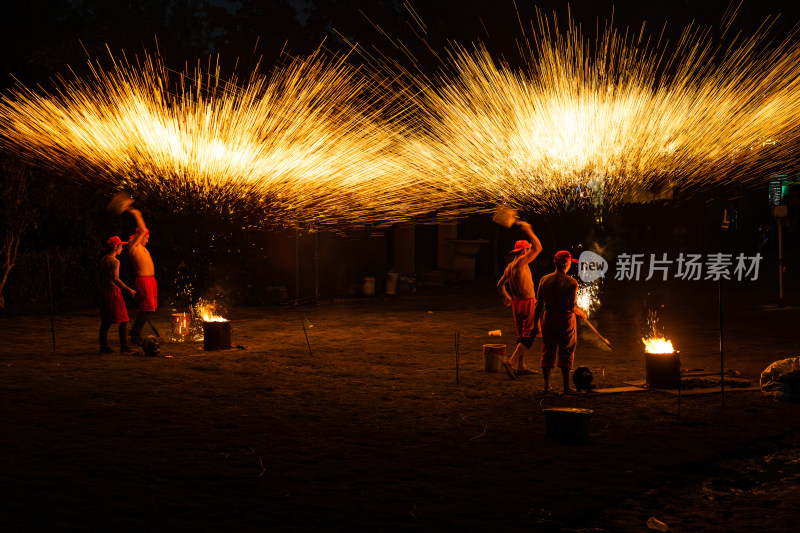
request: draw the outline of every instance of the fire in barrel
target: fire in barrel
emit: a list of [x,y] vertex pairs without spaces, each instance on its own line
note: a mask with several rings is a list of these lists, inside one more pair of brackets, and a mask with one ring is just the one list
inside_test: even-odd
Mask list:
[[649,311],[647,319],[649,330],[647,336],[642,338],[645,348],[646,376],[646,383],[650,388],[673,389],[679,388],[681,384],[680,375],[680,365],[679,352],[674,349],[672,342],[665,337],[658,323],[659,319],[656,311]]
[[645,346],[646,372],[646,382],[649,387],[665,389],[674,389],[680,387],[680,364],[679,353],[674,349],[671,341],[663,337],[642,338]]
[[216,314],[216,305],[212,302],[207,302],[202,301],[195,307],[203,322],[204,351],[214,350],[231,349],[232,330],[230,321]]

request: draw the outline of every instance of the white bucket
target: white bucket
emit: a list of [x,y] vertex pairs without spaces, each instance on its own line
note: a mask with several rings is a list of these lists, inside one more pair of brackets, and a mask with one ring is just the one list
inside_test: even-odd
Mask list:
[[485,372],[499,372],[501,363],[505,361],[506,353],[506,344],[484,344],[483,349],[485,368]]

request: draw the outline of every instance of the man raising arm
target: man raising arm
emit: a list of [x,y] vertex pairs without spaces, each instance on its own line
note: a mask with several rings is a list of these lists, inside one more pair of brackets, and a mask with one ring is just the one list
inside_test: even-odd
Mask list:
[[525,354],[532,345],[535,334],[531,335],[534,324],[533,312],[536,303],[534,286],[529,265],[542,250],[541,243],[528,223],[518,219],[513,223],[520,227],[530,238],[530,242],[526,240],[517,241],[511,253],[516,254],[513,260],[506,268],[497,285],[499,292],[504,296],[504,305],[511,306],[518,337],[517,344],[511,357],[503,365],[510,378],[515,379],[517,375],[524,375],[534,373],[525,366]]
[[157,309],[157,284],[154,275],[154,265],[150,254],[146,247],[149,241],[150,233],[139,210],[129,206],[128,210],[137,222],[137,232],[129,238],[128,253],[132,262],[137,275],[135,282],[137,294],[136,300],[139,305],[140,309],[131,331],[131,343],[142,344],[141,331],[150,314]]

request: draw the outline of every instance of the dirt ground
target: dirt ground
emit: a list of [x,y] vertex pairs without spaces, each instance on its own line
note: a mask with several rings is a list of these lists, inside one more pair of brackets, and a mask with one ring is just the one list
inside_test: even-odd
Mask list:
[[[198,342],[162,342],[160,358],[96,353],[96,311],[55,316],[56,350],[53,354],[49,316],[8,318],[0,321],[0,481],[4,494],[0,506],[5,531],[60,530],[489,531],[645,531],[651,515],[669,525],[669,531],[795,531],[800,515],[800,406],[775,402],[758,391],[727,390],[724,407],[719,392],[682,397],[679,421],[677,397],[660,391],[564,396],[542,395],[541,373],[511,381],[505,374],[484,372],[483,343],[516,344],[511,315],[488,282],[453,287],[425,288],[390,299],[376,298],[298,306],[232,309],[233,349],[206,353]],[[641,345],[644,305],[659,309],[662,323],[680,352],[683,368],[720,369],[717,285],[685,282],[661,287],[607,285],[601,294],[603,305],[591,319],[615,347],[608,351],[586,327],[581,327],[576,363],[596,369],[594,382],[601,387],[622,387],[626,380],[645,379]],[[755,381],[770,362],[795,355],[799,308],[772,309],[772,286],[730,283],[724,294],[725,367]],[[543,409],[560,406],[592,409],[590,437],[585,443],[565,443],[546,438]],[[164,333],[170,330],[169,309],[159,309],[153,323]],[[460,335],[458,385],[456,381],[455,331]],[[538,367],[538,340],[529,363]],[[500,340],[486,333],[501,328]],[[301,321],[307,321],[308,346]]]

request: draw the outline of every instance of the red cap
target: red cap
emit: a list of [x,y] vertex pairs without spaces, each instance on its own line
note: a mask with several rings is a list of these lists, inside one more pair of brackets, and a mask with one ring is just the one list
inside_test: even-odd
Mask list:
[[524,249],[528,249],[531,248],[531,244],[526,240],[519,240],[517,241],[516,241],[514,249],[511,250],[510,253],[515,253]]
[[[129,241],[134,239],[137,235],[141,233],[141,229],[137,228],[135,234],[129,236]],[[150,234],[150,230],[146,230],[145,235],[149,235]],[[125,244],[127,243],[122,243]]]
[[554,257],[554,262],[558,264],[566,264],[570,262],[576,263],[580,262],[576,259],[572,258],[570,252],[565,250],[557,252]]
[[107,244],[109,248],[114,247],[118,245],[123,245],[127,244],[127,242],[123,242],[118,236],[113,236],[107,240]]

